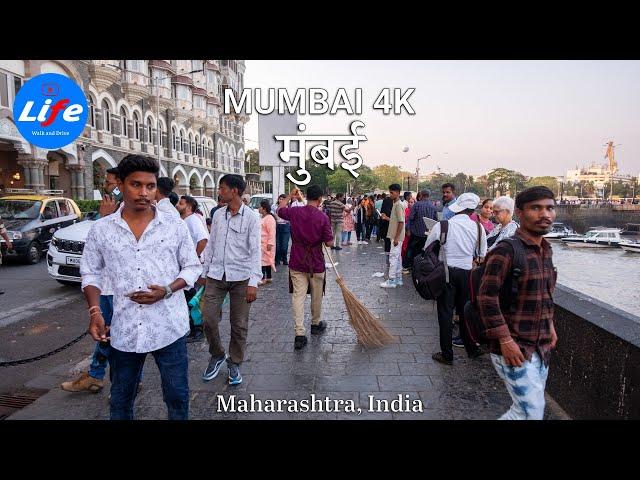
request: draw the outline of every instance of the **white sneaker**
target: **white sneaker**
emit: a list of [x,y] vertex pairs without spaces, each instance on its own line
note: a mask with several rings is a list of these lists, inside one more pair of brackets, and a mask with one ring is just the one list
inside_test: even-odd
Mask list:
[[361,244],[366,245],[368,245],[368,242],[366,241],[361,241]]
[[397,285],[394,279],[389,279],[384,282],[380,284],[380,287],[385,288],[396,288]]

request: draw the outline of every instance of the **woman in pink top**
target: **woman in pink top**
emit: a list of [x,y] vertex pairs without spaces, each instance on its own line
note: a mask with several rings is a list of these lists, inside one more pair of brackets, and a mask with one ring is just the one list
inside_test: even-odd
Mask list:
[[351,238],[351,234],[355,229],[355,224],[353,214],[353,204],[351,200],[347,204],[348,209],[343,212],[343,222],[342,239],[342,243],[346,245],[352,245]]
[[272,267],[275,272],[275,255],[276,233],[276,222],[275,218],[271,213],[271,206],[268,199],[263,199],[260,204],[259,211],[262,218],[261,223],[261,242],[263,279],[257,285],[263,285],[272,281]]
[[486,233],[488,234],[495,228],[495,224],[491,220],[493,213],[493,199],[485,199],[482,203],[480,211],[480,215],[474,212],[470,217],[474,221],[479,221],[484,228]]

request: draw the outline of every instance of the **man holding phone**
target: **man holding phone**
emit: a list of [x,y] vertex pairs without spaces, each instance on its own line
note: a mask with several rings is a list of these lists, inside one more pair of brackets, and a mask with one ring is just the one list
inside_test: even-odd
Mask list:
[[[68,392],[80,392],[87,391],[93,393],[99,393],[104,387],[104,379],[110,355],[110,343],[97,341],[88,371],[80,373],[75,379],[61,383],[61,389]],[[107,170],[104,186],[104,194],[99,209],[100,217],[104,218],[116,212],[120,206],[122,199],[122,194],[118,188],[118,167],[114,167]],[[113,313],[113,296],[110,285],[105,281],[102,285],[100,300],[100,308],[106,327],[110,326]],[[142,385],[139,378],[139,389]]]
[[[151,201],[155,198],[159,168],[155,159],[141,155],[127,155],[119,165],[119,186],[123,196],[123,206],[114,214],[97,220],[89,232],[81,261],[82,288],[89,306],[90,325],[89,332],[94,339],[101,342],[111,341],[110,365],[112,382],[111,386],[110,419],[132,419],[138,381],[147,353],[152,353],[160,371],[164,400],[167,406],[169,419],[187,419],[189,402],[188,387],[188,362],[185,336],[189,329],[189,314],[182,289],[193,286],[202,269],[187,227],[183,221],[153,207]],[[106,326],[99,303],[103,282],[110,282],[113,292],[113,316],[110,328]]]

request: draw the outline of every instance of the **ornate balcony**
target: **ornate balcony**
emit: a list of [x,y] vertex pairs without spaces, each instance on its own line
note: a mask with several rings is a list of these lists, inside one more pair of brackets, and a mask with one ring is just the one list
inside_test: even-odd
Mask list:
[[105,90],[114,84],[120,81],[122,74],[118,67],[118,60],[96,60],[91,64],[89,66],[89,71],[92,83],[100,90]]
[[148,78],[141,74],[134,72],[128,72],[130,71],[124,73],[124,80],[122,86],[123,92],[132,103],[136,103],[142,99],[147,98],[150,94],[150,89],[148,85]]

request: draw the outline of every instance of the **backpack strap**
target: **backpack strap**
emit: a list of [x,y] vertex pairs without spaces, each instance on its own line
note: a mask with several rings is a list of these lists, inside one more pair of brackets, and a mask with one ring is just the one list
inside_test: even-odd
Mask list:
[[513,255],[511,267],[510,298],[511,299],[510,306],[511,314],[515,311],[517,302],[518,290],[518,283],[519,277],[523,274],[526,267],[526,254],[523,243],[519,237],[515,236],[503,239],[499,243],[504,242],[509,244],[513,250]]
[[448,233],[448,229],[449,225],[448,220],[444,220],[440,221],[440,244],[441,246],[445,244],[447,239]]
[[450,283],[448,266],[445,249],[443,247],[447,240],[449,223],[448,224],[448,220],[442,220],[440,223],[440,236],[439,240],[440,244],[440,251],[441,253],[445,271],[445,281],[448,285]]

